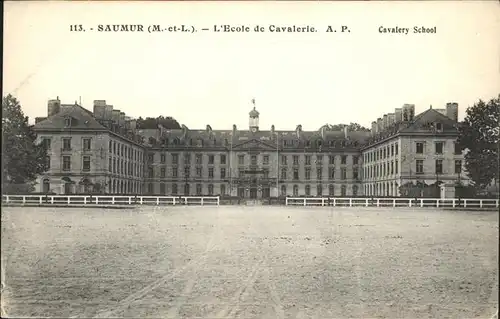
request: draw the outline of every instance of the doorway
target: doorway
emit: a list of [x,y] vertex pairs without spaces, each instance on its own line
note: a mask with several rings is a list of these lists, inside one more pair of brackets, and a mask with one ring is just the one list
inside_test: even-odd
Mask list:
[[257,188],[253,187],[251,188],[250,189],[250,199],[257,199]]

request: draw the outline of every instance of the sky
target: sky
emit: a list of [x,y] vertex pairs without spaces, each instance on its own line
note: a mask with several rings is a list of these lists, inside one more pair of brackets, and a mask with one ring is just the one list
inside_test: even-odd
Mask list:
[[[260,115],[260,129],[294,129],[300,123],[304,130],[317,130],[321,125],[356,122],[369,128],[372,121],[406,103],[415,104],[417,114],[431,107],[443,109],[447,102],[459,102],[459,119],[464,117],[466,107],[480,99],[488,100],[500,94],[500,5],[498,1],[476,1],[384,2],[176,2],[6,2],[4,9],[4,47],[3,94],[12,94],[20,100],[25,114],[32,118],[47,115],[47,101],[58,96],[63,103],[73,103],[80,100],[85,108],[93,110],[93,100],[103,100],[132,117],[171,116],[191,129],[203,129],[208,123],[214,129],[248,128],[248,115],[254,98]],[[160,24],[164,27],[184,24],[197,28],[197,33],[113,33],[96,31],[98,24]],[[214,25],[263,26],[267,32],[219,33],[211,31]],[[319,31],[312,33],[270,33],[267,28],[272,24],[280,26],[299,25],[312,25]],[[410,28],[410,34],[379,33],[380,26]],[[436,34],[413,34],[413,26],[436,27]],[[70,25],[82,24],[87,32],[70,32]],[[339,32],[325,33],[328,24]],[[351,32],[340,32],[341,25],[347,26]]]

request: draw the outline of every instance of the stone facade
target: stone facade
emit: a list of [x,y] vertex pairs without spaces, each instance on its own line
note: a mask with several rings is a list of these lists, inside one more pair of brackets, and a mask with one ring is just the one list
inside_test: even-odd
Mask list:
[[[411,181],[434,182],[438,180],[447,182],[466,177],[455,172],[455,162],[463,159],[462,154],[455,154],[454,142],[457,136],[456,121],[439,111],[428,110],[414,117],[414,106],[406,105],[372,123],[372,132],[359,131],[333,130],[327,124],[315,131],[303,131],[301,124],[291,131],[259,130],[259,112],[254,109],[249,113],[249,128],[239,130],[234,124],[232,130],[213,130],[209,125],[203,130],[192,130],[183,125],[181,129],[167,130],[160,126],[156,129],[137,129],[135,121],[102,100],[94,101],[94,113],[76,105],[61,105],[58,99],[49,101],[47,118],[38,119],[35,129],[41,139],[50,144],[50,170],[39,178],[39,192],[80,193],[94,192],[114,194],[186,195],[197,196],[218,195],[257,198],[284,196],[399,196],[398,186]],[[443,143],[442,154],[436,154],[435,145],[438,141]],[[442,171],[436,175],[436,160],[442,160]]]

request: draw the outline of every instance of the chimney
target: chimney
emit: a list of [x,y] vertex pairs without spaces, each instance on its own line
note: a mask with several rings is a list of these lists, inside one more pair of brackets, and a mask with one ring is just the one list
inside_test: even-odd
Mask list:
[[106,100],[94,100],[93,105],[93,113],[95,118],[98,119],[104,119],[105,117]]
[[56,100],[52,100],[54,99],[48,101],[47,116],[50,117],[60,112],[61,110],[61,104],[59,99],[58,96]]
[[297,138],[300,138],[300,134],[302,131],[302,126],[299,124],[298,126],[297,124],[296,131]]
[[395,122],[395,113],[389,113],[388,116],[388,125],[390,126],[394,124]]
[[412,103],[409,107],[409,121],[413,121],[415,117],[415,105],[413,104]]
[[452,102],[446,104],[446,116],[448,117],[456,122],[458,122],[458,103]]
[[388,116],[387,114],[384,114],[383,118],[383,122],[384,130],[385,130],[389,127]]
[[274,134],[275,132],[275,127],[273,124],[271,127],[271,134]]
[[347,139],[348,139],[348,127],[346,124],[343,129],[344,133],[344,138]]
[[434,110],[446,116],[448,116],[446,110],[447,109],[436,109]]
[[130,128],[133,132],[134,131],[137,129],[137,120],[135,119],[131,119],[129,123]]
[[106,104],[105,109],[104,119],[109,121],[112,120],[113,106],[111,105],[107,105]]
[[396,108],[395,111],[395,122],[398,123],[402,121],[403,119],[402,112],[402,108]]
[[376,121],[373,121],[371,124],[371,131],[372,135],[374,135],[378,133],[378,126]]
[[[412,105],[410,104],[404,104],[402,109],[403,113],[403,121],[406,122],[411,121],[413,120],[411,112],[411,109]],[[414,112],[414,109],[413,110]]]
[[126,116],[124,112],[120,112],[119,125],[120,127],[124,127],[125,123],[125,116]]
[[111,119],[113,122],[113,124],[119,124],[120,118],[120,112],[121,114],[120,110],[114,110],[112,111],[112,115]]
[[383,122],[382,118],[378,118],[377,121],[377,132],[382,132],[383,130]]

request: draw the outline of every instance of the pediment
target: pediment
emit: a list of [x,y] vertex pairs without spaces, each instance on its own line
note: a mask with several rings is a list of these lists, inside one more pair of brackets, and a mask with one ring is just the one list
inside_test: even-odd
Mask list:
[[268,141],[263,141],[256,139],[253,139],[245,141],[240,141],[240,143],[233,146],[233,149],[248,149],[267,150],[276,150],[276,145],[269,144]]

